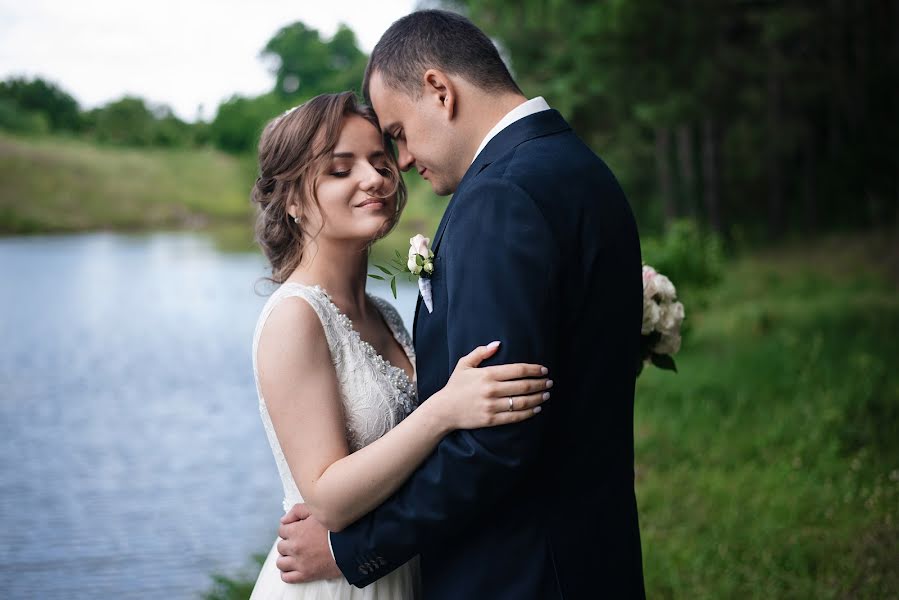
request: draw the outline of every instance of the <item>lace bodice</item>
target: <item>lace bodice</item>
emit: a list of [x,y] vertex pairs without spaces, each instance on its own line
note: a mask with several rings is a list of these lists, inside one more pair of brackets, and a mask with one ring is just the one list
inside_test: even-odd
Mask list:
[[[341,312],[322,288],[294,283],[284,283],[271,296],[260,314],[254,335],[252,352],[254,372],[262,421],[275,458],[284,489],[284,507],[285,511],[302,500],[276,436],[259,383],[257,356],[259,338],[269,315],[280,300],[287,297],[301,297],[311,305],[320,319],[326,336],[337,377],[346,420],[346,434],[350,450],[355,451],[374,441],[389,431],[412,411],[417,401],[415,384],[402,368],[396,367],[380,356],[372,346],[361,338],[348,317]],[[389,328],[404,350],[414,369],[415,356],[411,338],[395,308],[383,299],[369,296],[382,315]]]

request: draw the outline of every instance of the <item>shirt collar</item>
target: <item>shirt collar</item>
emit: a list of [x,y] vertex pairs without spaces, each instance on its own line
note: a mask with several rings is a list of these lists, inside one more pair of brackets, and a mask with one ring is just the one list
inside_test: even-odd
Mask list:
[[536,113],[550,109],[549,105],[542,96],[528,100],[510,111],[489,131],[481,143],[472,159],[472,163],[491,140],[504,129],[521,119]]

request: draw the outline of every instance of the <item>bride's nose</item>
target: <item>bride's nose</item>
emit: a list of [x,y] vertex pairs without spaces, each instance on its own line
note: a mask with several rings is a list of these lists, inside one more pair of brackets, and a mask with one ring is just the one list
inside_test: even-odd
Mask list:
[[383,174],[369,164],[365,169],[364,173],[360,180],[360,189],[368,193],[378,192],[384,185],[386,180]]

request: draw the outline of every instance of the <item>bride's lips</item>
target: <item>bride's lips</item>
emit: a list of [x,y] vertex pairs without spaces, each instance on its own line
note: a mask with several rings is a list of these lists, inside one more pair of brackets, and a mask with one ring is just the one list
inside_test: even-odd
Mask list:
[[386,206],[386,201],[382,198],[378,198],[370,197],[358,205],[357,204],[357,208],[367,208],[371,210],[376,210],[382,208]]

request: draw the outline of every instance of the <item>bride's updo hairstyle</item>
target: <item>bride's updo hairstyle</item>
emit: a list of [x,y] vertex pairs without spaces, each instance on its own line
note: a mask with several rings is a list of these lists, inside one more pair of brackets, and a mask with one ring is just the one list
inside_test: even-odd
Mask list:
[[[332,153],[338,141],[345,117],[354,115],[362,117],[380,131],[378,120],[372,109],[358,103],[353,92],[320,95],[271,120],[265,127],[260,139],[258,150],[259,175],[249,197],[258,210],[254,237],[272,266],[272,281],[281,284],[301,262],[305,248],[321,231],[311,232],[306,230],[303,216],[309,214],[312,203],[319,207],[315,192],[318,179],[330,162]],[[392,219],[376,238],[384,237],[393,229],[406,203],[406,188],[400,175],[393,150],[385,138],[385,150],[390,173],[383,197],[396,196],[396,212]],[[297,205],[300,222],[296,223],[287,210],[291,205]]]

